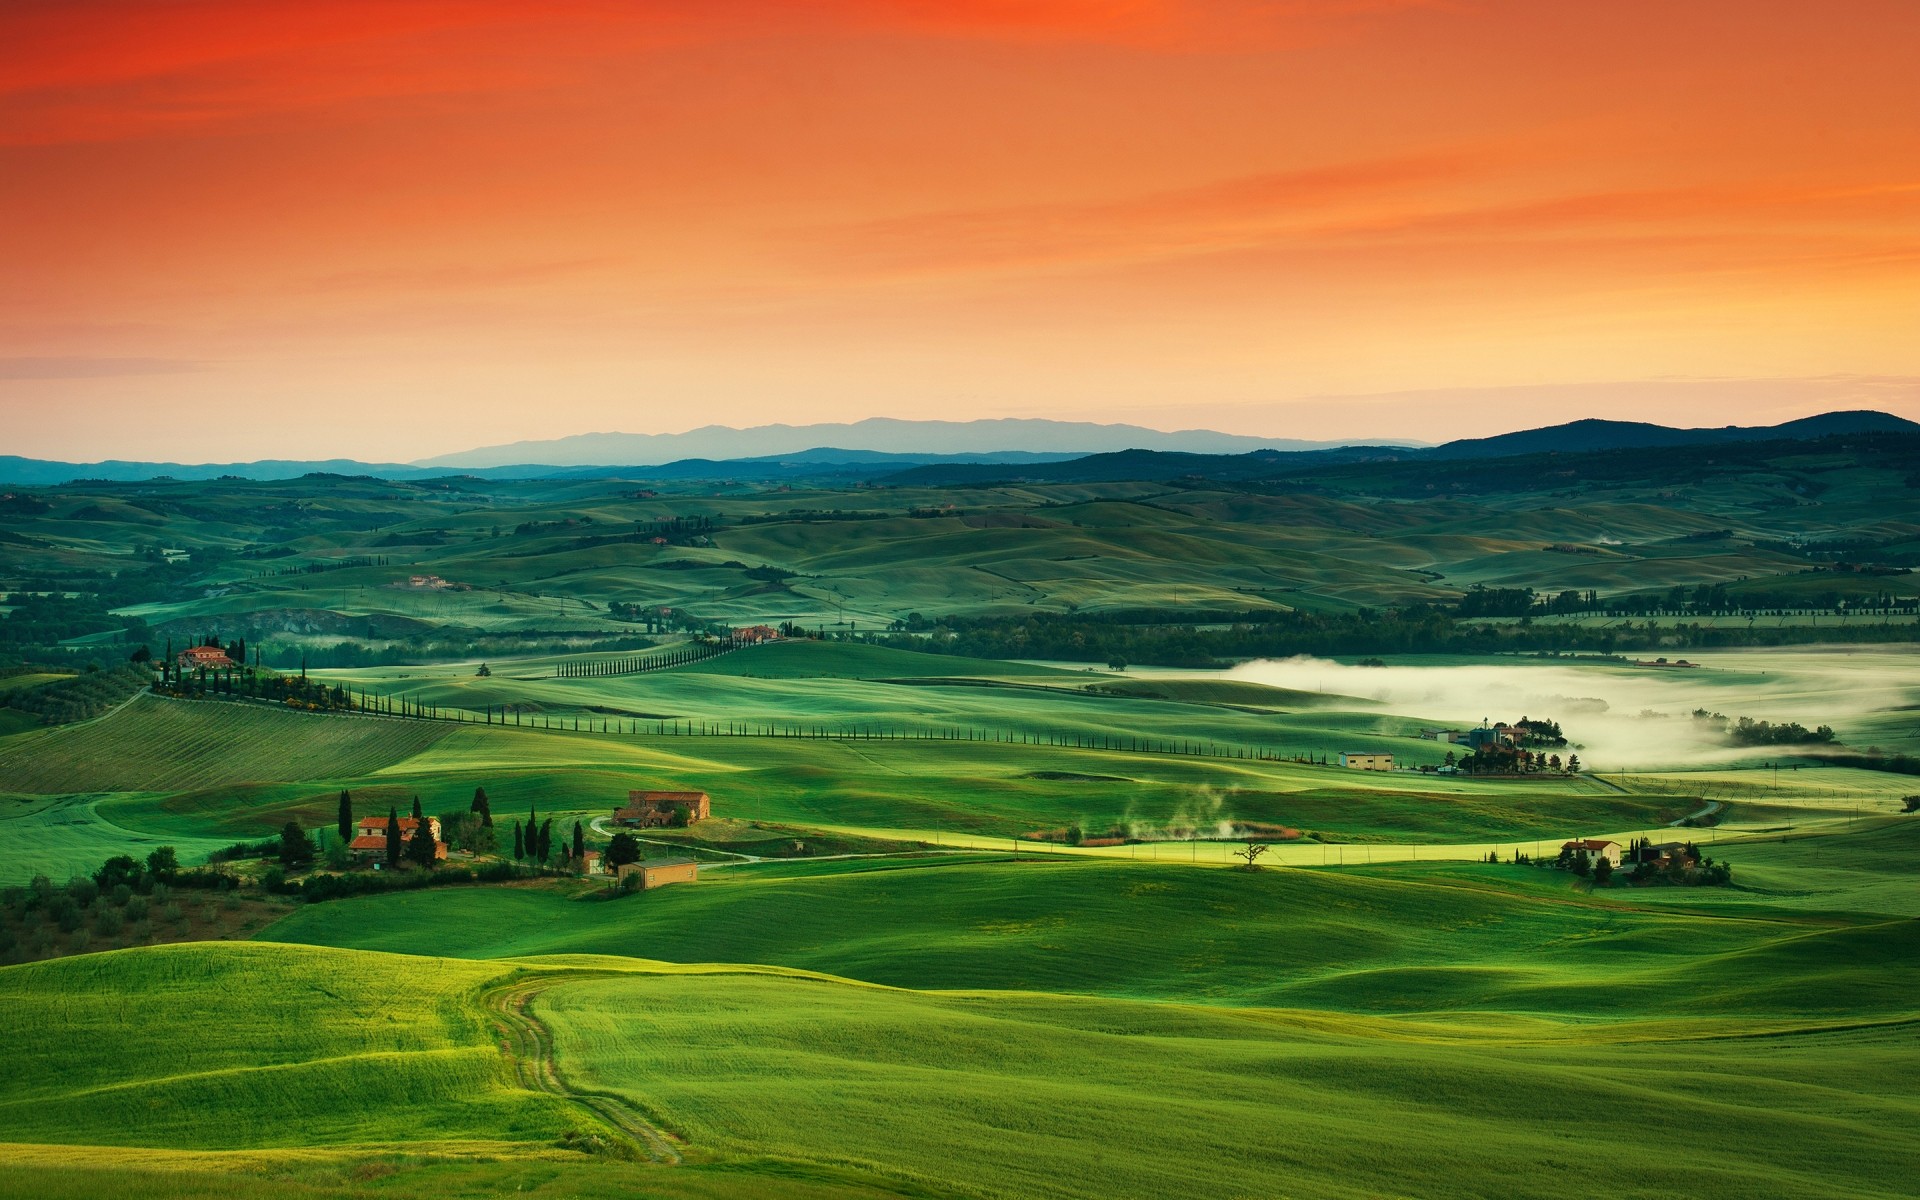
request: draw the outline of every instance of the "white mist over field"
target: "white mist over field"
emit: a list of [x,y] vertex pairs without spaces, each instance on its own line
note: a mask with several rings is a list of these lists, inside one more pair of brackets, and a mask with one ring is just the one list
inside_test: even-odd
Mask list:
[[1486,719],[1507,723],[1523,716],[1557,720],[1586,765],[1602,770],[1714,764],[1792,751],[1790,747],[1735,747],[1691,719],[1695,709],[1813,727],[1831,724],[1845,740],[1849,721],[1911,703],[1920,683],[1920,655],[1819,650],[1712,654],[1694,658],[1696,668],[1639,668],[1609,663],[1544,660],[1457,665],[1364,667],[1308,657],[1252,661],[1229,670],[1229,678],[1300,691],[1342,694],[1376,701],[1393,714],[1417,718],[1436,728],[1468,728]]

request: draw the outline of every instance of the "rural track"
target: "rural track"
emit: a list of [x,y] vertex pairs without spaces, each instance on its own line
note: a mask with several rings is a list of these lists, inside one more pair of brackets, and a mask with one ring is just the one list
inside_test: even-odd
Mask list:
[[531,1002],[542,990],[565,978],[581,978],[591,973],[570,972],[565,975],[540,975],[517,972],[504,982],[484,989],[481,997],[494,1019],[492,1023],[502,1050],[512,1065],[521,1088],[556,1096],[584,1106],[630,1139],[650,1160],[677,1166],[683,1158],[666,1135],[624,1099],[611,1093],[581,1090],[569,1085],[559,1069],[552,1032],[531,1011]]
[[1679,827],[1696,820],[1716,814],[1725,807],[1724,803],[1719,801],[1710,801],[1697,811],[1667,823],[1670,828]]

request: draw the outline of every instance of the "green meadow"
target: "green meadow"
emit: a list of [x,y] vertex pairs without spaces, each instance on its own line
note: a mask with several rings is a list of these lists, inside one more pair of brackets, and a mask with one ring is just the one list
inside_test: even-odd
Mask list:
[[[0,668],[0,1037],[14,1052],[0,1102],[0,1195],[43,1197],[917,1197],[1755,1197],[1910,1197],[1920,1149],[1920,916],[1918,778],[1896,769],[1920,748],[1920,670],[1899,634],[1915,575],[1838,570],[1804,544],[1855,541],[1900,556],[1919,533],[1885,469],[1785,457],[1683,490],[1656,463],[1622,477],[1487,482],[1484,467],[1332,465],[1286,486],[1209,481],[797,488],[585,479],[72,484],[28,498],[0,544],[12,615],[39,604],[52,635]],[[604,849],[630,789],[707,791],[711,820],[641,833],[646,857],[698,856],[698,882],[631,893],[559,872],[309,902],[271,893],[277,861],[216,854],[297,827],[331,844],[343,790],[353,816],[464,813],[484,788],[502,844],[529,817]],[[235,698],[145,695],[47,719],[37,689],[211,634],[396,715],[321,713]],[[1476,586],[1623,595],[1723,585],[1769,615],[1456,617]],[[1688,841],[1732,870],[1727,886],[1628,886],[1542,865],[1573,837]],[[1463,749],[1431,735],[1524,716],[1558,719],[1582,768],[1497,777],[1435,771]],[[237,890],[119,895],[70,878],[163,847],[230,876]],[[658,670],[596,674],[610,664],[678,652],[726,626],[789,622],[817,632]],[[1735,744],[1715,716],[1832,726],[1832,742]],[[1714,642],[1766,624],[1798,636],[1837,625],[1885,644],[1735,647]],[[1312,653],[1207,650],[1292,613]],[[1607,653],[1510,652],[1524,641],[1620,630]],[[1386,612],[1408,638],[1364,649],[1340,640]],[[1346,751],[1393,754],[1395,771],[1345,770]],[[1153,653],[1144,665],[1096,647],[1122,634]],[[1881,615],[1831,616],[1838,597]],[[1263,870],[1233,869],[1257,839]]]

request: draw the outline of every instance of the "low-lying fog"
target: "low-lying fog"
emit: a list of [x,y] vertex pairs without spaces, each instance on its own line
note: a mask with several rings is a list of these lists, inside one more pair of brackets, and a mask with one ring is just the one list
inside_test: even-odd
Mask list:
[[[1586,765],[1602,770],[1714,764],[1792,752],[1792,747],[1732,746],[1713,729],[1691,719],[1695,708],[1780,723],[1796,721],[1810,730],[1826,723],[1847,743],[1850,724],[1870,714],[1912,703],[1920,684],[1920,656],[1895,652],[1772,651],[1695,655],[1696,668],[1634,668],[1616,664],[1521,660],[1470,665],[1366,667],[1308,657],[1248,662],[1228,671],[1229,677],[1289,689],[1345,694],[1377,701],[1392,713],[1418,718],[1437,728],[1468,728],[1487,718],[1506,723],[1524,716],[1557,720]],[[1855,749],[1867,746],[1863,738],[1849,743]]]

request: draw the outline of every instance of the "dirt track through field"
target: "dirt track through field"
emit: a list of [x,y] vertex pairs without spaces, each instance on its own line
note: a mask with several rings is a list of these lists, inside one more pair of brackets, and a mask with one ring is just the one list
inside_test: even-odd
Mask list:
[[523,1088],[561,1097],[587,1108],[630,1139],[650,1160],[678,1165],[683,1158],[665,1135],[623,1098],[610,1093],[576,1089],[568,1084],[558,1066],[552,1033],[532,1012],[532,1001],[542,990],[567,978],[583,978],[585,973],[573,972],[563,976],[516,973],[505,982],[486,989],[482,996],[493,1017],[496,1037]]

